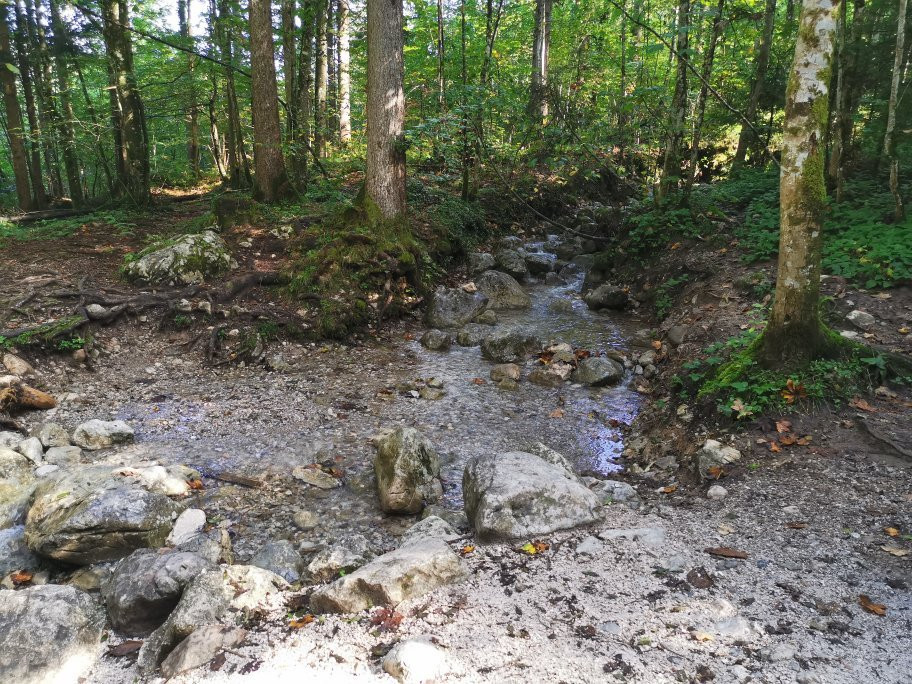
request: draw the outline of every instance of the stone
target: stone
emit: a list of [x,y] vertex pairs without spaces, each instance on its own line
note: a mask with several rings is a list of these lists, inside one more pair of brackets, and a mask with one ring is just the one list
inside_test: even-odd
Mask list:
[[846,317],[847,320],[861,330],[868,331],[872,329],[876,324],[876,320],[874,316],[866,312],[859,310],[852,310]]
[[485,539],[515,539],[550,533],[592,523],[600,519],[602,503],[597,495],[582,484],[566,467],[549,462],[538,456],[524,452],[477,455],[470,459],[465,468],[463,479],[463,493],[466,514],[479,537]]
[[437,329],[430,329],[423,334],[420,340],[421,344],[426,348],[433,351],[444,351],[449,350],[453,340],[449,334]]
[[581,540],[577,545],[574,552],[578,555],[585,555],[594,557],[601,554],[604,546],[600,540],[596,536],[589,535]]
[[627,504],[634,503],[638,506],[640,500],[637,492],[634,487],[627,483],[613,480],[601,480],[592,486],[591,489],[600,495],[606,503],[623,503]]
[[200,532],[178,546],[176,550],[189,552],[198,554],[213,565],[221,563],[231,564],[235,561],[230,536],[224,525],[206,532]]
[[79,463],[83,454],[82,449],[76,446],[61,446],[49,448],[43,455],[43,464],[62,466],[71,466]]
[[76,570],[70,577],[67,584],[85,592],[99,592],[113,574],[113,570],[109,564],[97,564],[95,565],[82,567]]
[[646,527],[644,528],[610,529],[599,531],[597,535],[600,539],[606,540],[623,539],[641,542],[648,546],[655,547],[660,547],[664,545],[666,540],[665,529],[656,527]]
[[307,510],[296,511],[293,517],[293,524],[299,529],[303,531],[308,531],[316,528],[319,524],[319,516],[314,512]]
[[262,568],[276,574],[289,583],[297,582],[300,578],[300,572],[302,565],[302,559],[292,543],[287,540],[278,540],[268,542],[258,551],[250,561],[250,565]]
[[519,387],[519,382],[514,380],[510,378],[504,378],[494,384],[499,389],[507,391],[516,391]]
[[342,481],[338,478],[313,465],[295,467],[292,472],[292,477],[317,488],[326,490],[336,488],[342,486]]
[[620,287],[607,283],[603,283],[594,289],[586,293],[583,298],[589,308],[594,310],[607,309],[620,310],[625,308],[629,302],[629,296],[627,292]]
[[478,324],[469,324],[459,331],[456,336],[456,342],[459,346],[466,347],[472,347],[479,346],[484,338],[489,332],[489,327]]
[[2,363],[7,372],[18,377],[26,377],[35,375],[35,369],[26,361],[20,357],[11,353],[7,352],[2,355]]
[[552,388],[561,386],[570,376],[573,369],[569,364],[561,362],[557,362],[544,366],[537,367],[530,372],[527,378],[529,382],[542,386]]
[[206,230],[200,233],[182,235],[171,241],[154,245],[140,253],[139,257],[124,266],[123,271],[126,277],[133,280],[159,284],[185,285],[202,283],[207,277],[220,274],[234,268],[236,264],[226,244],[218,234],[211,230]]
[[495,326],[498,322],[498,318],[496,313],[493,309],[488,309],[474,318],[473,321],[478,324],[489,326]]
[[206,523],[206,515],[204,511],[194,508],[189,508],[180,513],[176,520],[166,541],[167,546],[176,547],[189,541],[203,530]]
[[74,431],[72,437],[72,443],[88,450],[98,450],[132,442],[134,437],[134,430],[123,420],[105,421],[94,419],[79,425]]
[[104,320],[110,315],[109,310],[105,307],[96,303],[86,305],[85,310],[90,320]]
[[711,500],[722,500],[727,496],[728,492],[725,488],[720,485],[713,485],[708,489],[707,494],[707,498]]
[[365,555],[343,545],[335,545],[326,549],[319,551],[307,565],[307,573],[314,582],[323,582],[335,579],[342,573],[348,573],[355,570],[366,562]]
[[448,656],[434,641],[433,637],[426,635],[409,638],[398,643],[383,657],[382,664],[383,670],[402,684],[430,684],[446,682],[452,669]]
[[625,373],[623,365],[615,360],[603,356],[585,358],[579,361],[576,369],[571,376],[573,382],[591,386],[601,386],[619,383],[623,378]]
[[399,428],[375,440],[377,451],[374,464],[381,509],[387,512],[417,513],[428,503],[434,503],[442,497],[442,485],[440,481],[440,466],[439,457],[428,439],[414,428]]
[[493,254],[477,252],[468,254],[468,270],[471,275],[475,275],[494,268],[496,265],[496,261]]
[[14,591],[0,591],[0,681],[34,684],[52,684],[81,681],[95,664],[105,621],[103,610],[91,596],[70,586],[48,584]]
[[110,621],[116,631],[131,636],[140,636],[148,634],[161,625],[176,606],[186,586],[201,572],[213,567],[208,561],[195,553],[172,551],[161,552],[150,549],[139,549],[119,562],[109,580],[102,588],[102,594],[105,600]]
[[487,298],[481,293],[468,293],[460,288],[446,288],[441,286],[437,288],[431,296],[425,314],[425,319],[428,324],[436,328],[458,327],[464,325],[483,312],[488,302]]
[[706,479],[719,476],[710,472],[711,468],[723,467],[741,459],[741,453],[733,447],[729,446],[724,446],[719,442],[709,438],[698,452],[696,457],[698,470],[701,478]]
[[457,530],[466,531],[471,528],[463,510],[454,510],[446,508],[441,505],[432,505],[426,507],[421,514],[422,519],[430,517],[439,517]]
[[23,525],[17,525],[0,530],[0,577],[4,577],[11,572],[23,570],[33,571],[39,567],[40,559],[29,550],[25,541]]
[[549,301],[548,306],[548,311],[554,313],[572,313],[574,308],[571,300],[564,298],[557,298]]
[[542,347],[542,342],[537,336],[517,330],[496,331],[484,339],[481,345],[482,356],[487,359],[496,363],[513,363],[524,361],[530,354],[539,352]]
[[38,465],[43,462],[44,452],[44,447],[38,438],[34,437],[29,437],[18,444],[16,450],[30,460],[33,464]]
[[400,540],[400,546],[423,538],[441,539],[445,541],[451,541],[461,537],[460,533],[448,522],[440,517],[432,515],[424,518],[411,526],[402,536]]
[[530,253],[525,256],[525,262],[528,272],[534,275],[543,275],[553,270],[555,260],[552,255],[541,253]]
[[681,325],[675,325],[668,329],[666,336],[669,343],[674,346],[677,347],[683,344],[687,331],[687,326]]
[[166,466],[155,465],[137,469],[133,471],[139,478],[142,485],[149,490],[169,496],[183,496],[190,492],[189,481],[200,480],[200,473],[186,466],[180,465],[174,465]]
[[439,400],[446,396],[446,392],[440,388],[429,386],[421,387],[418,393],[420,398],[426,400],[433,400],[431,401]]
[[36,429],[31,432],[31,436],[36,437],[45,449],[55,447],[61,447],[71,445],[70,437],[66,429],[56,423],[43,423]]
[[525,259],[524,253],[518,250],[508,249],[502,249],[495,254],[496,268],[519,281],[523,280],[530,274]]
[[489,308],[496,310],[515,309],[523,309],[531,307],[531,298],[517,281],[508,274],[493,270],[484,272],[476,281],[476,285],[480,293],[487,298]]
[[463,579],[466,575],[466,570],[461,560],[443,540],[424,538],[411,543],[378,557],[366,565],[326,586],[317,589],[311,597],[311,610],[320,613],[355,613],[380,605],[396,606],[403,601],[425,595],[437,588]]
[[210,624],[199,627],[176,646],[161,664],[161,674],[167,680],[180,674],[209,663],[223,649],[236,647],[242,644],[247,634],[246,630],[228,625]]
[[504,379],[508,379],[516,381],[520,380],[521,372],[520,366],[514,363],[506,363],[493,366],[490,372],[491,381],[498,382]]
[[36,478],[33,472],[33,463],[22,454],[7,447],[0,447],[0,529],[20,524],[23,520],[36,484]]
[[8,449],[17,450],[19,445],[25,440],[19,433],[8,431],[4,431],[0,433],[0,448],[4,448]]
[[169,533],[174,519],[183,508],[162,493],[150,491],[142,485],[136,471],[128,469],[113,469],[109,466],[83,466],[72,469],[61,469],[40,482],[35,492],[34,499],[26,519],[26,539],[31,550],[40,555],[60,561],[80,565],[120,559],[138,548],[162,546]]

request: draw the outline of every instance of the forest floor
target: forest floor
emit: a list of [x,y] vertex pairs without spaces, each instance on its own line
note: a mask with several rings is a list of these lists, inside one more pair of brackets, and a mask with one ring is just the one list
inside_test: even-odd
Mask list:
[[[389,550],[413,519],[383,515],[373,494],[371,435],[390,425],[412,425],[426,434],[442,455],[446,509],[461,509],[461,466],[473,453],[514,450],[538,440],[571,457],[581,472],[625,480],[637,488],[640,506],[610,505],[604,521],[592,528],[550,535],[546,551],[530,556],[507,544],[456,545],[470,571],[468,580],[397,607],[402,622],[388,628],[367,616],[322,618],[292,629],[283,608],[257,618],[245,643],[227,653],[219,671],[201,668],[172,681],[275,681],[308,667],[314,681],[391,681],[379,663],[394,642],[429,634],[447,659],[445,681],[834,682],[906,682],[912,666],[908,635],[912,629],[912,403],[908,388],[872,386],[858,397],[835,402],[800,402],[791,410],[734,421],[682,393],[679,378],[705,363],[707,347],[737,337],[754,324],[773,266],[744,266],[736,247],[694,242],[670,251],[648,268],[619,269],[616,275],[642,303],[630,313],[592,315],[572,286],[527,286],[536,304],[528,317],[503,322],[584,337],[586,343],[640,355],[675,326],[685,326],[684,343],[664,346],[656,377],[630,376],[622,387],[594,392],[581,388],[548,389],[525,383],[509,394],[486,382],[490,365],[469,348],[430,353],[416,342],[424,330],[418,311],[340,342],[311,342],[275,336],[274,323],[302,317],[299,304],[276,288],[252,288],[208,317],[195,309],[183,319],[154,310],[94,329],[87,363],[71,358],[68,350],[19,349],[39,371],[43,387],[61,399],[57,409],[18,417],[25,429],[50,418],[69,427],[89,418],[126,418],[136,429],[137,443],[115,458],[185,463],[202,471],[205,488],[191,504],[230,526],[237,562],[247,561],[265,540],[284,537],[310,550],[356,540],[377,554]],[[119,277],[125,254],[143,247],[147,238],[206,213],[206,199],[162,203],[134,225],[121,229],[107,221],[80,222],[64,234],[28,241],[9,239],[0,247],[0,300],[16,305],[4,327],[68,315],[74,302],[46,297],[52,291],[108,288],[127,293],[140,292]],[[824,280],[834,322],[861,308],[878,321],[861,338],[908,355],[912,350],[912,287],[865,292],[836,277]],[[265,224],[237,226],[224,235],[239,265],[231,276],[281,269],[289,263],[288,243]],[[207,360],[205,345],[215,324],[227,330],[227,346],[256,330],[268,346],[252,363]],[[302,453],[327,455],[344,472],[344,487],[323,492],[290,477]],[[692,457],[708,437],[736,446],[743,457],[709,483],[694,475]],[[129,659],[105,654],[88,681],[132,682],[137,674]],[[652,306],[656,287],[684,271],[690,277],[670,291],[659,322]],[[581,321],[555,320],[545,303],[568,298]],[[447,395],[435,402],[412,396],[432,377],[441,380]],[[317,530],[298,530],[292,520],[303,510],[318,514]],[[234,473],[256,480],[256,488],[226,482]],[[548,227],[536,225],[520,237],[540,240]],[[67,582],[71,571],[57,567],[51,581]],[[458,269],[445,277],[455,285],[468,279]],[[723,485],[723,498],[707,498],[711,485]]]

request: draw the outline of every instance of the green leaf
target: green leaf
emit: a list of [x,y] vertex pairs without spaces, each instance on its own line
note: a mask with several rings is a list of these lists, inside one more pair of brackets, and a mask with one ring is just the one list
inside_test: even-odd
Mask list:
[[10,63],[6,62],[8,63],[4,63],[4,65],[8,70],[14,74],[19,75],[20,75],[20,71],[14,64]]

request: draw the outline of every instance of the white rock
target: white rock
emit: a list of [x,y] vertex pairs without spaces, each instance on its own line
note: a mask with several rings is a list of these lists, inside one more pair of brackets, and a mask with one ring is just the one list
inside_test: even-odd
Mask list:
[[707,498],[711,500],[722,500],[728,495],[728,491],[720,485],[713,485],[708,489],[707,494]]
[[577,545],[575,551],[577,555],[597,556],[603,551],[603,544],[597,537],[591,536],[587,536]]
[[874,316],[866,312],[859,310],[852,310],[846,317],[847,320],[861,330],[870,330],[876,324],[876,320]]
[[697,462],[699,471],[701,478],[707,478],[711,476],[710,469],[716,467],[722,467],[740,460],[742,455],[738,450],[730,446],[724,446],[719,442],[709,438],[697,454]]
[[21,442],[16,448],[16,450],[37,465],[42,463],[44,453],[44,449],[39,439],[35,437],[29,437]]
[[120,444],[132,442],[134,437],[134,431],[127,423],[121,420],[107,421],[93,419],[78,426],[72,436],[72,442],[85,449],[94,450],[108,448]]
[[598,537],[605,540],[620,539],[626,539],[634,541],[640,541],[648,546],[657,547],[662,546],[665,542],[665,531],[663,528],[651,527],[645,528],[615,529],[603,530],[598,533]]
[[35,374],[35,369],[25,360],[11,353],[5,353],[2,358],[2,362],[7,371],[13,375],[21,377],[27,376],[31,376]]
[[11,449],[17,449],[23,440],[24,439],[21,434],[9,431],[0,432],[0,447]]
[[204,528],[206,521],[206,516],[205,512],[199,509],[191,508],[183,511],[178,517],[165,543],[170,546],[177,546],[185,543],[189,541]]
[[435,644],[431,636],[419,636],[400,642],[389,651],[382,661],[383,670],[402,684],[431,684],[445,681],[452,668],[449,658],[445,652]]

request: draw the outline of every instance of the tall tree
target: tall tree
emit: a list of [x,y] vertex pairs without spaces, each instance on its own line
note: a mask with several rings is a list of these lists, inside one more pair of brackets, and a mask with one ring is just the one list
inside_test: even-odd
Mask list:
[[348,144],[351,140],[352,131],[351,126],[351,85],[350,62],[350,11],[349,0],[338,0],[338,67],[339,100],[338,104],[339,118],[339,140],[342,145]]
[[25,144],[23,123],[18,101],[15,72],[17,71],[10,46],[7,3],[0,1],[0,86],[2,86],[6,117],[7,133],[11,154],[18,205],[24,211],[30,210],[33,204],[29,176],[27,154]]
[[661,175],[657,197],[659,201],[663,201],[679,180],[681,167],[681,152],[683,145],[688,86],[687,87],[689,33],[690,29],[690,0],[679,0],[677,7],[677,41],[672,51],[677,57],[677,65],[675,85],[668,120],[668,132]]
[[532,118],[541,121],[547,118],[549,109],[547,89],[548,81],[551,26],[553,0],[536,0],[532,52],[532,73],[529,106],[529,113]]
[[[751,124],[755,122],[761,97],[765,88],[767,74],[770,58],[775,23],[776,5],[776,0],[766,0],[764,15],[764,28],[761,37],[756,62],[756,69],[747,108],[745,112],[745,117]],[[752,127],[746,125],[742,125],[735,155],[733,161],[734,166],[743,165],[749,145],[757,143]]]
[[281,128],[279,115],[278,92],[274,56],[274,46],[271,4],[270,0],[251,0],[249,7],[249,24],[251,40],[251,108],[253,124],[254,153],[254,195],[266,203],[276,201],[288,191],[288,180],[281,147]]
[[446,107],[445,55],[445,48],[443,0],[437,0],[437,38],[436,42],[437,60],[437,76],[438,98],[438,104],[440,112],[445,111]]
[[47,200],[42,173],[41,160],[41,145],[42,133],[38,118],[32,79],[32,64],[27,46],[28,30],[24,12],[17,3],[12,3],[15,19],[16,30],[14,35],[27,117],[29,125],[29,135],[28,139],[30,158],[29,168],[34,208],[41,209],[45,207]]
[[216,27],[222,61],[227,65],[225,69],[225,95],[227,114],[226,137],[227,159],[227,171],[229,187],[236,189],[250,184],[249,171],[246,159],[245,148],[235,81],[233,31],[231,27],[231,12],[228,0],[218,0]]
[[907,0],[899,0],[896,41],[888,107],[887,121],[884,139],[883,150],[884,156],[890,165],[889,176],[889,187],[894,199],[894,217],[897,223],[901,221],[906,217],[899,185],[899,160],[896,149],[895,131],[896,127],[896,113],[899,89],[903,72],[905,32],[906,26]]
[[315,59],[314,70],[315,76],[314,109],[314,149],[319,157],[325,157],[327,152],[326,147],[326,126],[327,104],[328,71],[327,56],[327,16],[328,0],[316,0],[315,47]]
[[312,63],[313,43],[315,20],[315,0],[306,0],[303,5],[302,19],[303,31],[298,59],[297,125],[295,142],[293,167],[297,177],[301,182],[306,182],[312,126],[313,96],[311,92],[314,83],[311,67]]
[[780,235],[777,280],[773,306],[768,324],[757,344],[756,353],[759,361],[769,367],[795,367],[832,353],[833,342],[821,323],[819,315],[819,292],[822,250],[822,222],[826,201],[823,142],[827,124],[829,76],[838,11],[837,3],[832,0],[804,0],[801,11],[793,64],[788,75],[781,151],[780,192]]
[[282,62],[283,66],[284,94],[286,110],[286,139],[290,141],[294,139],[294,134],[297,123],[296,98],[296,80],[297,76],[296,63],[296,28],[295,23],[296,5],[295,0],[282,0],[281,7]]
[[[199,114],[199,109],[197,99],[195,72],[198,58],[192,53],[186,53],[190,102],[186,108],[187,130],[187,156],[193,178],[199,178],[200,174]],[[190,30],[191,0],[178,0],[177,6],[179,23],[179,32],[183,45],[192,49],[193,41]]]
[[69,40],[65,25],[62,20],[59,6],[57,0],[49,0],[54,38],[54,56],[61,111],[60,136],[63,147],[63,157],[70,197],[75,206],[81,206],[84,202],[80,169],[75,143],[74,123],[75,117],[70,93],[69,68],[67,57],[69,50]]
[[406,207],[406,173],[404,135],[405,113],[403,48],[403,0],[371,0],[367,5],[367,155],[365,186],[366,199],[377,207],[382,217],[392,219],[404,214]]

